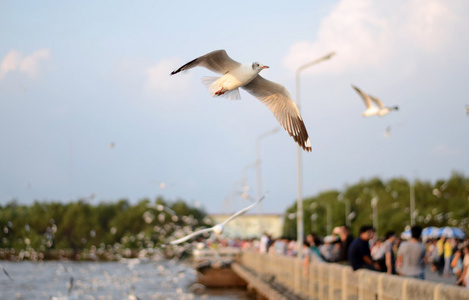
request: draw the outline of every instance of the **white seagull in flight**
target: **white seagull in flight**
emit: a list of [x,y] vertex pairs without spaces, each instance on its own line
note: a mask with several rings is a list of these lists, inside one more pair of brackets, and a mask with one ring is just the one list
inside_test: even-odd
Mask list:
[[223,222],[212,227],[200,230],[192,233],[186,236],[176,240],[175,240],[169,243],[173,245],[182,243],[186,241],[195,236],[208,232],[212,231],[216,234],[218,235],[222,233],[226,224],[234,219],[239,216],[245,213],[251,209],[261,201],[264,199],[267,194],[266,192],[266,194],[256,201],[250,205],[239,211],[231,216]]
[[241,87],[265,104],[272,112],[279,122],[293,139],[306,151],[311,151],[311,145],[305,125],[297,107],[293,101],[288,91],[281,85],[265,79],[259,75],[259,72],[268,67],[257,62],[242,64],[230,58],[227,54],[225,50],[216,50],[192,60],[181,67],[171,72],[171,75],[199,66],[204,67],[223,76],[219,77],[203,77],[202,81],[207,87],[211,95],[215,97],[222,96],[232,100],[240,99],[239,88]]
[[[352,86],[357,92],[360,95],[364,102],[367,109],[363,112],[362,111],[362,116],[367,117],[376,115],[383,116],[387,114],[392,110],[398,110],[398,106],[390,107],[385,107],[381,100],[365,93],[355,86],[353,84]],[[373,102],[377,104],[375,106]]]

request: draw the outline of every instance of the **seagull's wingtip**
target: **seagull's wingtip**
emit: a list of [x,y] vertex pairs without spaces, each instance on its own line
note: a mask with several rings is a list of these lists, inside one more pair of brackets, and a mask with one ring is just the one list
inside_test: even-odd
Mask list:
[[302,147],[305,151],[310,152],[312,151],[312,146],[309,138],[308,138]]

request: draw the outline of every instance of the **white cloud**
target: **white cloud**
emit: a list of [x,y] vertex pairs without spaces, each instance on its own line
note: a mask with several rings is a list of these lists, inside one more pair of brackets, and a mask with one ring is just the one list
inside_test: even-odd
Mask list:
[[17,70],[19,68],[21,61],[21,53],[15,50],[11,50],[5,57],[2,61],[1,65],[0,66],[0,80],[1,80],[5,77],[8,72]]
[[39,71],[39,62],[42,60],[49,60],[51,56],[49,49],[41,49],[32,53],[31,55],[24,57],[21,52],[15,50],[11,50],[4,58],[0,66],[0,80],[2,80],[9,72],[18,71],[26,74],[33,78],[37,76]]
[[422,53],[436,52],[442,49],[449,51],[454,47],[452,40],[457,36],[457,32],[464,33],[467,22],[461,16],[462,12],[460,6],[467,6],[461,2],[455,1],[451,2],[439,0],[385,1],[361,0],[342,0],[335,7],[321,22],[316,41],[300,41],[292,45],[284,62],[289,69],[296,70],[301,64],[315,59],[331,51],[336,51],[338,55],[326,64],[322,64],[309,70],[316,72],[332,72],[337,73],[346,70],[358,70],[370,67],[379,68],[386,67],[402,60],[411,62]]
[[169,75],[171,72],[181,65],[181,63],[178,59],[174,58],[167,58],[162,60],[161,60],[156,64],[146,69],[145,73],[146,77],[145,84],[145,90],[150,94],[156,94],[180,90],[189,85],[190,77],[185,74],[178,74],[178,80]]
[[48,49],[40,49],[28,56],[23,59],[20,67],[20,71],[25,73],[32,77],[36,77],[38,73],[39,67],[39,61],[42,60],[49,60],[51,55],[50,54],[50,50]]
[[459,148],[455,147],[450,147],[448,144],[442,143],[440,144],[439,144],[430,151],[430,155],[435,156],[457,156],[461,154],[462,152]]

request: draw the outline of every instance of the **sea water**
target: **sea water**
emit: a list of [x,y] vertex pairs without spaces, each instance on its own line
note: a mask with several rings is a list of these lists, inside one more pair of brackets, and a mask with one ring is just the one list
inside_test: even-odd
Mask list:
[[18,262],[0,261],[2,267],[9,275],[0,270],[0,299],[54,299],[132,299],[131,295],[135,295],[139,299],[212,299],[216,300],[239,299],[250,299],[244,289],[206,289],[195,283],[197,274],[191,266],[178,262],[164,260],[156,261],[147,261],[135,259],[122,262],[68,262],[60,261],[30,262],[26,261]]

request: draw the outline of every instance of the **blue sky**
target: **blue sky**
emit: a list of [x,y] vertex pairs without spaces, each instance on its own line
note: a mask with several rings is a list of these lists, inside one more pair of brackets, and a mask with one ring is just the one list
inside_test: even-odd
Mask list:
[[[252,96],[242,91],[240,101],[212,98],[200,81],[201,76],[214,76],[209,70],[198,68],[170,77],[170,72],[185,63],[212,50],[225,49],[232,58],[241,62],[258,61],[271,67],[261,72],[264,78],[283,84],[295,98],[295,69],[334,50],[337,56],[307,70],[301,76],[301,112],[313,146],[313,153],[303,153],[303,193],[305,197],[330,189],[341,189],[360,180],[378,176],[385,180],[398,176],[432,181],[450,176],[453,170],[469,175],[469,120],[464,107],[469,104],[469,86],[466,79],[469,65],[469,5],[466,1],[402,0],[391,2],[342,0],[338,1],[239,1],[228,4],[218,1],[83,1],[73,3],[55,2],[1,1],[0,6],[0,136],[2,143],[0,159],[0,203],[4,204],[14,199],[27,204],[36,200],[69,201],[95,194],[94,202],[127,198],[134,203],[142,198],[162,196],[169,200],[183,199],[191,203],[200,203],[210,213],[229,213],[242,205],[239,197],[229,197],[233,190],[240,190],[243,177],[252,197],[256,195],[256,174],[251,165],[256,159],[256,140],[261,134],[279,126],[270,111]],[[296,143],[282,130],[261,140],[262,187],[270,192],[263,205],[264,212],[281,213],[295,201],[297,192]],[[362,118],[363,104],[351,84],[401,109],[384,117]],[[383,135],[390,126],[390,136]]]

